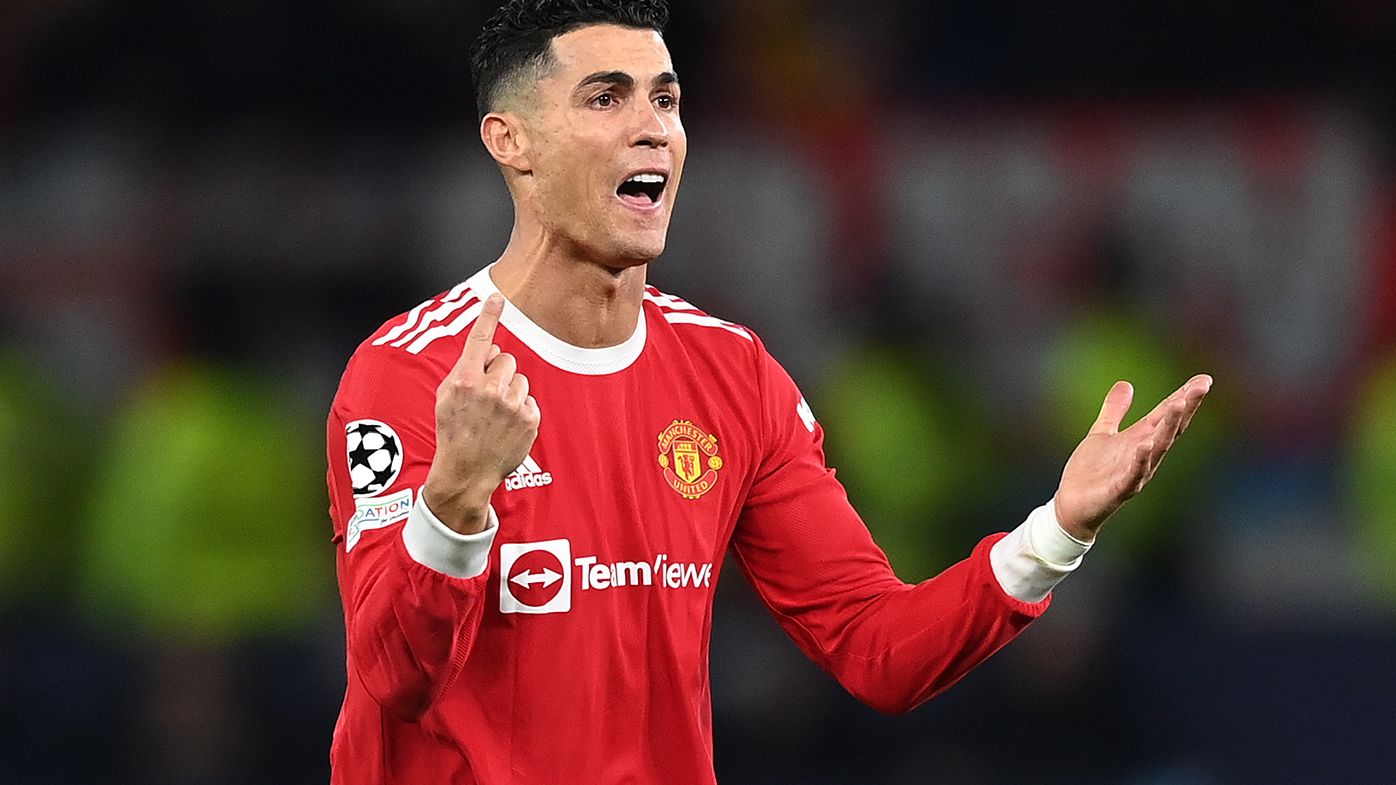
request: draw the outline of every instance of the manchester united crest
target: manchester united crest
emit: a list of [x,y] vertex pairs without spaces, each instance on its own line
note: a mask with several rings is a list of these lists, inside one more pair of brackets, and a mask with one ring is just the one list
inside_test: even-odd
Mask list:
[[687,420],[676,420],[658,435],[658,462],[668,483],[681,495],[689,499],[698,499],[714,487],[718,479],[718,471],[723,467],[723,460],[717,453],[718,448],[716,435],[708,433]]

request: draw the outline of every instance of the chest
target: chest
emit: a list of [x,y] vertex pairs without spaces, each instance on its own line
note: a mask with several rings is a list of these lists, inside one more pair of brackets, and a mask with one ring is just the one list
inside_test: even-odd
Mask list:
[[504,347],[515,354],[542,414],[538,436],[524,463],[495,491],[492,501],[501,521],[496,544],[501,577],[508,585],[504,604],[521,613],[543,612],[569,595],[595,603],[602,592],[614,599],[639,593],[667,603],[684,596],[708,597],[746,493],[756,457],[753,419],[731,381],[683,358],[669,362],[646,357],[622,373],[591,377],[561,371],[530,355],[526,348]]
[[721,552],[749,481],[754,454],[749,422],[722,385],[713,383],[687,364],[649,364],[607,377],[581,377],[545,367],[528,367],[527,357],[520,357],[520,369],[529,376],[542,416],[539,434],[525,462],[503,484],[493,497],[496,510],[512,524],[510,534],[537,538],[566,537],[576,544],[633,558],[681,550],[706,557]]

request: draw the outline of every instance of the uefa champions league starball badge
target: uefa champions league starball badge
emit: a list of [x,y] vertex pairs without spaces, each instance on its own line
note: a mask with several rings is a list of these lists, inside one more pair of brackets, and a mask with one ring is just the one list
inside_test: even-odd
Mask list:
[[401,440],[393,429],[385,423],[374,420],[357,420],[346,425],[346,446],[348,467],[355,497],[369,497],[378,495],[389,488],[396,479],[401,469],[403,456]]

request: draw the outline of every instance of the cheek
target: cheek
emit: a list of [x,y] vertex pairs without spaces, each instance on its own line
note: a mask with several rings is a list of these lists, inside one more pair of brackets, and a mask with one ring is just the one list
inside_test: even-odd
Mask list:
[[682,133],[682,128],[680,125],[678,134],[671,137],[670,144],[675,169],[681,173],[686,158],[687,144],[686,136]]
[[535,158],[535,178],[537,193],[548,210],[558,213],[576,213],[579,208],[579,199],[584,195],[586,184],[584,172],[566,152],[554,149]]
[[[589,195],[595,184],[597,175],[591,163],[590,153],[575,146],[569,146],[565,149],[557,148],[551,150],[547,158],[542,160],[540,169],[548,173],[549,191],[555,195],[564,197],[574,203],[579,198]],[[574,208],[575,204],[568,204],[567,208]]]

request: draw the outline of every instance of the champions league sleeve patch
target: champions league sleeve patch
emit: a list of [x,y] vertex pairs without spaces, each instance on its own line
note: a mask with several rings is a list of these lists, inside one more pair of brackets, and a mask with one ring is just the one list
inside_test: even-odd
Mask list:
[[389,488],[399,475],[403,460],[403,452],[401,440],[394,430],[385,423],[374,420],[357,420],[346,425],[347,463],[354,495],[359,498],[376,496]]
[[413,506],[412,489],[405,489],[397,493],[378,498],[365,498],[356,500],[356,508],[346,527],[345,552],[351,551],[358,542],[364,531],[380,529],[407,518]]

